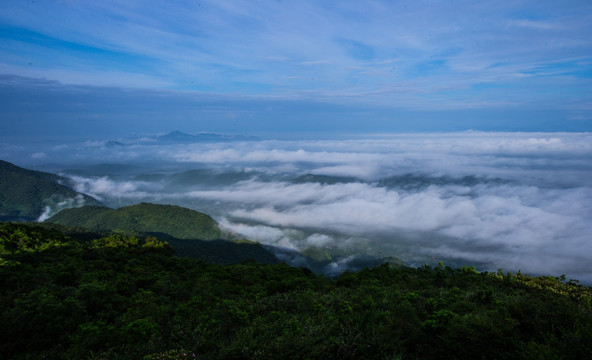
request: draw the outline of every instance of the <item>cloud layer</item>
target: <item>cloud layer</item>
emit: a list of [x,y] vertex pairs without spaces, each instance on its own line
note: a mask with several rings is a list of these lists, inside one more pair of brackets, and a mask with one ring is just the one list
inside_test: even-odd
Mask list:
[[[344,255],[362,253],[380,257],[397,256],[412,264],[442,261],[454,264],[477,264],[483,269],[495,270],[499,268],[541,274],[567,275],[590,282],[592,278],[588,265],[591,261],[592,205],[592,140],[590,134],[546,133],[488,133],[466,132],[450,134],[417,134],[320,141],[268,141],[241,143],[172,145],[138,144],[121,149],[100,148],[103,161],[124,161],[129,167],[112,167],[110,176],[105,176],[105,169],[80,168],[77,175],[70,175],[78,190],[98,197],[114,206],[143,201],[174,203],[211,213],[228,230],[267,244],[300,250],[316,247]],[[88,147],[88,152],[79,154],[93,162],[95,147]],[[153,165],[133,161],[136,153],[137,159],[154,158]]]

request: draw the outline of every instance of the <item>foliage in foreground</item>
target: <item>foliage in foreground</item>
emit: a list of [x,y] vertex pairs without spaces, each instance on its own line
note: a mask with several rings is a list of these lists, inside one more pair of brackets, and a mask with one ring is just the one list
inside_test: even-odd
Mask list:
[[479,273],[470,268],[453,269],[445,266],[395,269],[387,265],[354,273],[348,272],[335,279],[322,278],[305,269],[289,267],[283,264],[264,265],[253,262],[224,266],[175,257],[169,245],[154,238],[140,239],[118,235],[90,241],[73,240],[56,231],[16,224],[0,223],[0,341],[0,358],[23,359],[47,358],[84,359],[354,359],[584,359],[592,352],[592,290],[574,281],[566,282],[553,277],[531,277],[520,274]]

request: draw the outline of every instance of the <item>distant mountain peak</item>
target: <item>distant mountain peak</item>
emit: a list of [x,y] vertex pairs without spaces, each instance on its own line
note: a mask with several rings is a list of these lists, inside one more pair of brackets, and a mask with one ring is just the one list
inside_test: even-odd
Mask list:
[[110,140],[105,143],[106,148],[107,147],[123,147],[126,145],[118,141],[112,140]]
[[195,135],[184,133],[178,130],[175,130],[167,134],[159,136],[158,138],[160,139],[167,138],[191,138],[195,137]]
[[171,132],[164,135],[157,136],[156,139],[159,141],[170,143],[186,143],[209,142],[218,142],[241,141],[255,141],[260,139],[256,137],[240,135],[229,135],[214,133],[203,132],[195,134],[190,134],[182,132],[178,130],[175,130]]

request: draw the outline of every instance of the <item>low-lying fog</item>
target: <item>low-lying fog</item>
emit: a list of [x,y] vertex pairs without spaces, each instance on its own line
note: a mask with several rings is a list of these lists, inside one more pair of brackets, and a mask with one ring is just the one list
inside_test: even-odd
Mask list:
[[592,133],[466,133],[410,134],[332,140],[284,141],[256,141],[188,144],[165,144],[149,139],[77,144],[57,144],[31,152],[25,147],[4,147],[1,151],[10,157],[29,156],[29,168],[59,173],[72,179],[77,190],[95,197],[112,208],[144,201],[180,205],[211,214],[226,229],[266,244],[301,250],[317,247],[344,255],[363,253],[381,257],[395,256],[412,265],[442,262],[452,265],[476,265],[478,269],[559,275],[563,274],[592,284]]

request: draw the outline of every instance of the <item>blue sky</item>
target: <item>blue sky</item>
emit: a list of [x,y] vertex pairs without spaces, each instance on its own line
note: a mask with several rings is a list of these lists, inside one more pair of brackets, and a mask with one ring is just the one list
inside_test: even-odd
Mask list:
[[588,1],[231,1],[20,1],[2,0],[0,12],[0,136],[122,136],[131,132],[165,132],[176,129],[188,132],[213,131],[233,133],[280,134],[417,131],[501,130],[506,131],[592,131],[592,3]]

